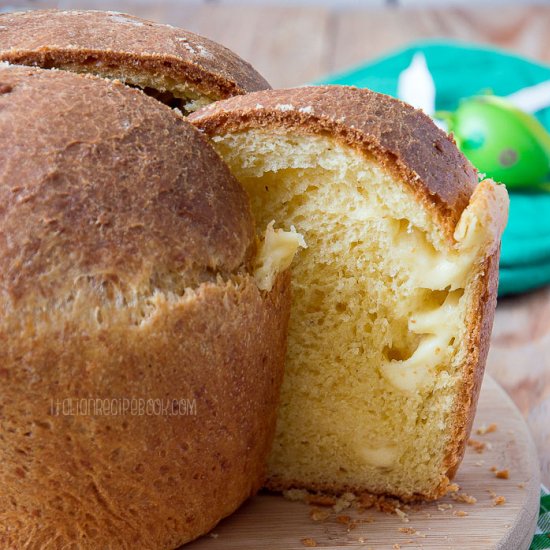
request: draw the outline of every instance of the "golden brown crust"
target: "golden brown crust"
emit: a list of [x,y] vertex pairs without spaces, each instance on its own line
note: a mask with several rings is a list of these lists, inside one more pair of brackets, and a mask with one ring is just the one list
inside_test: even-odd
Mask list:
[[484,373],[490,342],[498,291],[498,271],[500,252],[500,245],[485,261],[480,268],[472,290],[471,307],[467,314],[466,324],[468,337],[467,348],[467,357],[463,369],[463,375],[458,394],[455,401],[454,421],[446,457],[443,466],[447,471],[447,479],[452,479],[455,475],[462,460],[473,423]]
[[468,309],[465,316],[466,334],[465,350],[461,376],[453,410],[451,430],[447,451],[443,461],[442,468],[446,473],[439,488],[433,492],[434,497],[444,494],[450,479],[454,477],[462,460],[475,415],[489,347],[498,291],[498,284],[500,248],[500,239],[507,222],[509,201],[504,186],[497,185],[490,180],[484,180],[477,187],[471,202],[472,207],[477,213],[489,235],[484,252],[475,268],[475,272],[467,290]]
[[204,533],[260,487],[273,434],[283,366],[290,301],[288,272],[279,276],[271,293],[260,292],[247,268],[253,249],[254,230],[246,195],[213,150],[192,126],[165,106],[139,92],[103,79],[32,68],[0,66],[0,334],[0,548],[148,548],[171,549]]
[[[96,330],[83,331],[78,315],[66,314],[62,323],[36,335],[31,329],[17,335],[0,330],[3,345],[0,354],[0,393],[2,405],[2,438],[0,442],[0,548],[69,548],[172,549],[208,531],[223,517],[231,513],[260,487],[265,476],[264,466],[274,432],[276,407],[283,370],[286,327],[289,312],[288,273],[266,297],[249,277],[237,284],[203,284],[192,297],[160,308],[138,327],[105,320]],[[130,399],[133,407],[151,400],[176,413],[150,414],[101,414],[99,406],[107,410],[104,400]],[[86,406],[96,414],[76,414],[78,400],[93,400]],[[121,411],[122,403],[111,409]]]
[[29,12],[0,14],[0,60],[18,64],[35,65],[47,68],[65,66],[73,70],[80,70],[93,73],[113,66],[123,80],[125,74],[134,71],[154,75],[160,75],[178,82],[189,83],[208,98],[215,100],[249,92],[269,88],[269,84],[250,65],[228,49],[208,39],[175,27],[155,23],[132,16],[115,12],[85,11],[38,10]]
[[192,115],[190,121],[209,136],[251,129],[283,129],[302,134],[325,134],[375,157],[388,170],[398,170],[401,177],[433,213],[450,239],[462,212],[468,203],[477,181],[476,171],[459,151],[453,141],[423,113],[396,99],[364,89],[340,86],[320,86],[281,90],[267,90],[211,104]]
[[0,79],[5,91],[0,96],[1,123],[4,129],[0,134],[0,161],[2,168],[0,191],[2,230],[4,237],[0,242],[0,285],[13,307],[33,289],[33,297],[60,293],[60,285],[72,286],[79,277],[108,278],[121,286],[136,286],[177,274],[180,286],[193,286],[220,273],[231,273],[250,262],[253,252],[253,222],[246,194],[204,138],[188,123],[167,107],[137,91],[116,83],[94,77],[84,77],[64,72],[5,66],[0,69]]

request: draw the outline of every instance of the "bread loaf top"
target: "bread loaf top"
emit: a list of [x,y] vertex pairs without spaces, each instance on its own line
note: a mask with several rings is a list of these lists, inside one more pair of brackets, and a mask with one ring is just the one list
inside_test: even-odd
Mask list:
[[140,92],[113,81],[64,72],[0,64],[0,299],[4,312],[70,294],[84,278],[90,285],[102,286],[107,280],[120,289],[144,286],[180,293],[186,287],[232,273],[249,264],[254,253],[254,227],[247,196],[211,147],[195,128],[169,108]]
[[377,158],[388,170],[397,171],[427,208],[431,210],[450,240],[461,214],[468,204],[478,180],[476,171],[456,146],[452,138],[436,127],[429,117],[409,105],[388,96],[365,89],[340,86],[320,86],[280,90],[268,90],[230,99],[207,106],[191,115],[190,121],[208,135],[222,134],[228,131],[235,132],[252,128],[280,128],[303,134],[325,134]]
[[213,100],[225,98],[238,94],[269,88],[269,84],[253,69],[251,65],[223,46],[196,34],[168,25],[159,24],[117,12],[58,10],[39,10],[26,12],[0,14],[0,60],[27,65],[35,65],[47,68],[73,64],[88,72],[94,72],[94,67],[104,69],[121,67],[121,78],[127,72],[157,73],[176,82],[188,81],[200,92]]

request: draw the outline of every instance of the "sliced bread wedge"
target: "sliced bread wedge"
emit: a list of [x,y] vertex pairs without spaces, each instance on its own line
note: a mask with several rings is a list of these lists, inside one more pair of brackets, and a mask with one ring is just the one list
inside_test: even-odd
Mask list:
[[507,219],[508,199],[505,188],[488,179],[478,183],[478,174],[456,147],[452,139],[436,127],[426,115],[399,101],[367,90],[334,86],[260,92],[215,103],[193,114],[190,120],[208,137],[249,194],[258,228],[272,222],[287,230],[293,227],[304,236],[307,245],[294,260],[289,342],[275,444],[270,458],[268,487],[277,491],[294,488],[337,493],[367,493],[396,496],[402,499],[432,499],[444,494],[460,463],[470,431],[484,369],[496,300],[500,238]]

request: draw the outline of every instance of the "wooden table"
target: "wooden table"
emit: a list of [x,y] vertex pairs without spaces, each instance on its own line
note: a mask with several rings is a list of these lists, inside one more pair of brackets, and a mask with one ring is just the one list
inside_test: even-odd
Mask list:
[[[471,9],[334,9],[312,6],[300,7],[274,6],[238,7],[233,3],[229,5],[189,3],[184,1],[70,0],[55,2],[44,0],[13,0],[6,2],[0,1],[0,9],[57,7],[124,11],[198,32],[224,44],[252,63],[275,87],[299,85],[331,72],[341,70],[417,39],[433,37],[444,37],[492,44],[550,63],[550,7],[539,6],[513,7],[502,6]],[[487,368],[509,393],[528,421],[539,453],[543,481],[550,487],[550,288],[519,297],[502,299],[497,309],[491,349]]]

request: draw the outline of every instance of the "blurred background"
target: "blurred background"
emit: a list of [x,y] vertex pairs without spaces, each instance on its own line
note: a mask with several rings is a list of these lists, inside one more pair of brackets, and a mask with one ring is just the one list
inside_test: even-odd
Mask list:
[[[384,57],[386,74],[394,52],[431,39],[451,40],[475,49],[486,46],[514,54],[513,58],[495,56],[503,61],[485,62],[472,66],[469,57],[439,55],[437,66],[428,64],[447,79],[447,92],[458,91],[468,87],[471,93],[480,93],[477,79],[487,81],[489,68],[495,76],[495,84],[507,89],[507,93],[545,78],[550,79],[550,56],[550,1],[444,0],[247,0],[160,1],[98,0],[12,0],[8,2],[0,1],[0,11],[49,8],[114,10],[181,27],[206,36],[225,45],[253,64],[274,87],[290,87],[321,80],[336,81],[344,74],[344,82],[350,83],[365,71],[376,72],[376,60]],[[538,242],[545,236],[549,244],[541,253],[542,243],[537,250],[540,265],[522,257],[521,261],[530,265],[515,272],[514,281],[525,286],[499,299],[487,370],[505,387],[527,419],[539,451],[544,482],[550,486],[550,289],[545,285],[550,279],[550,197],[550,192],[533,201],[529,194],[522,220],[538,220],[538,224],[519,234],[514,251]],[[545,275],[533,285],[529,278],[538,274]],[[392,84],[397,76],[393,63]],[[346,73],[351,66],[358,70]],[[449,83],[452,76],[457,86]]]

